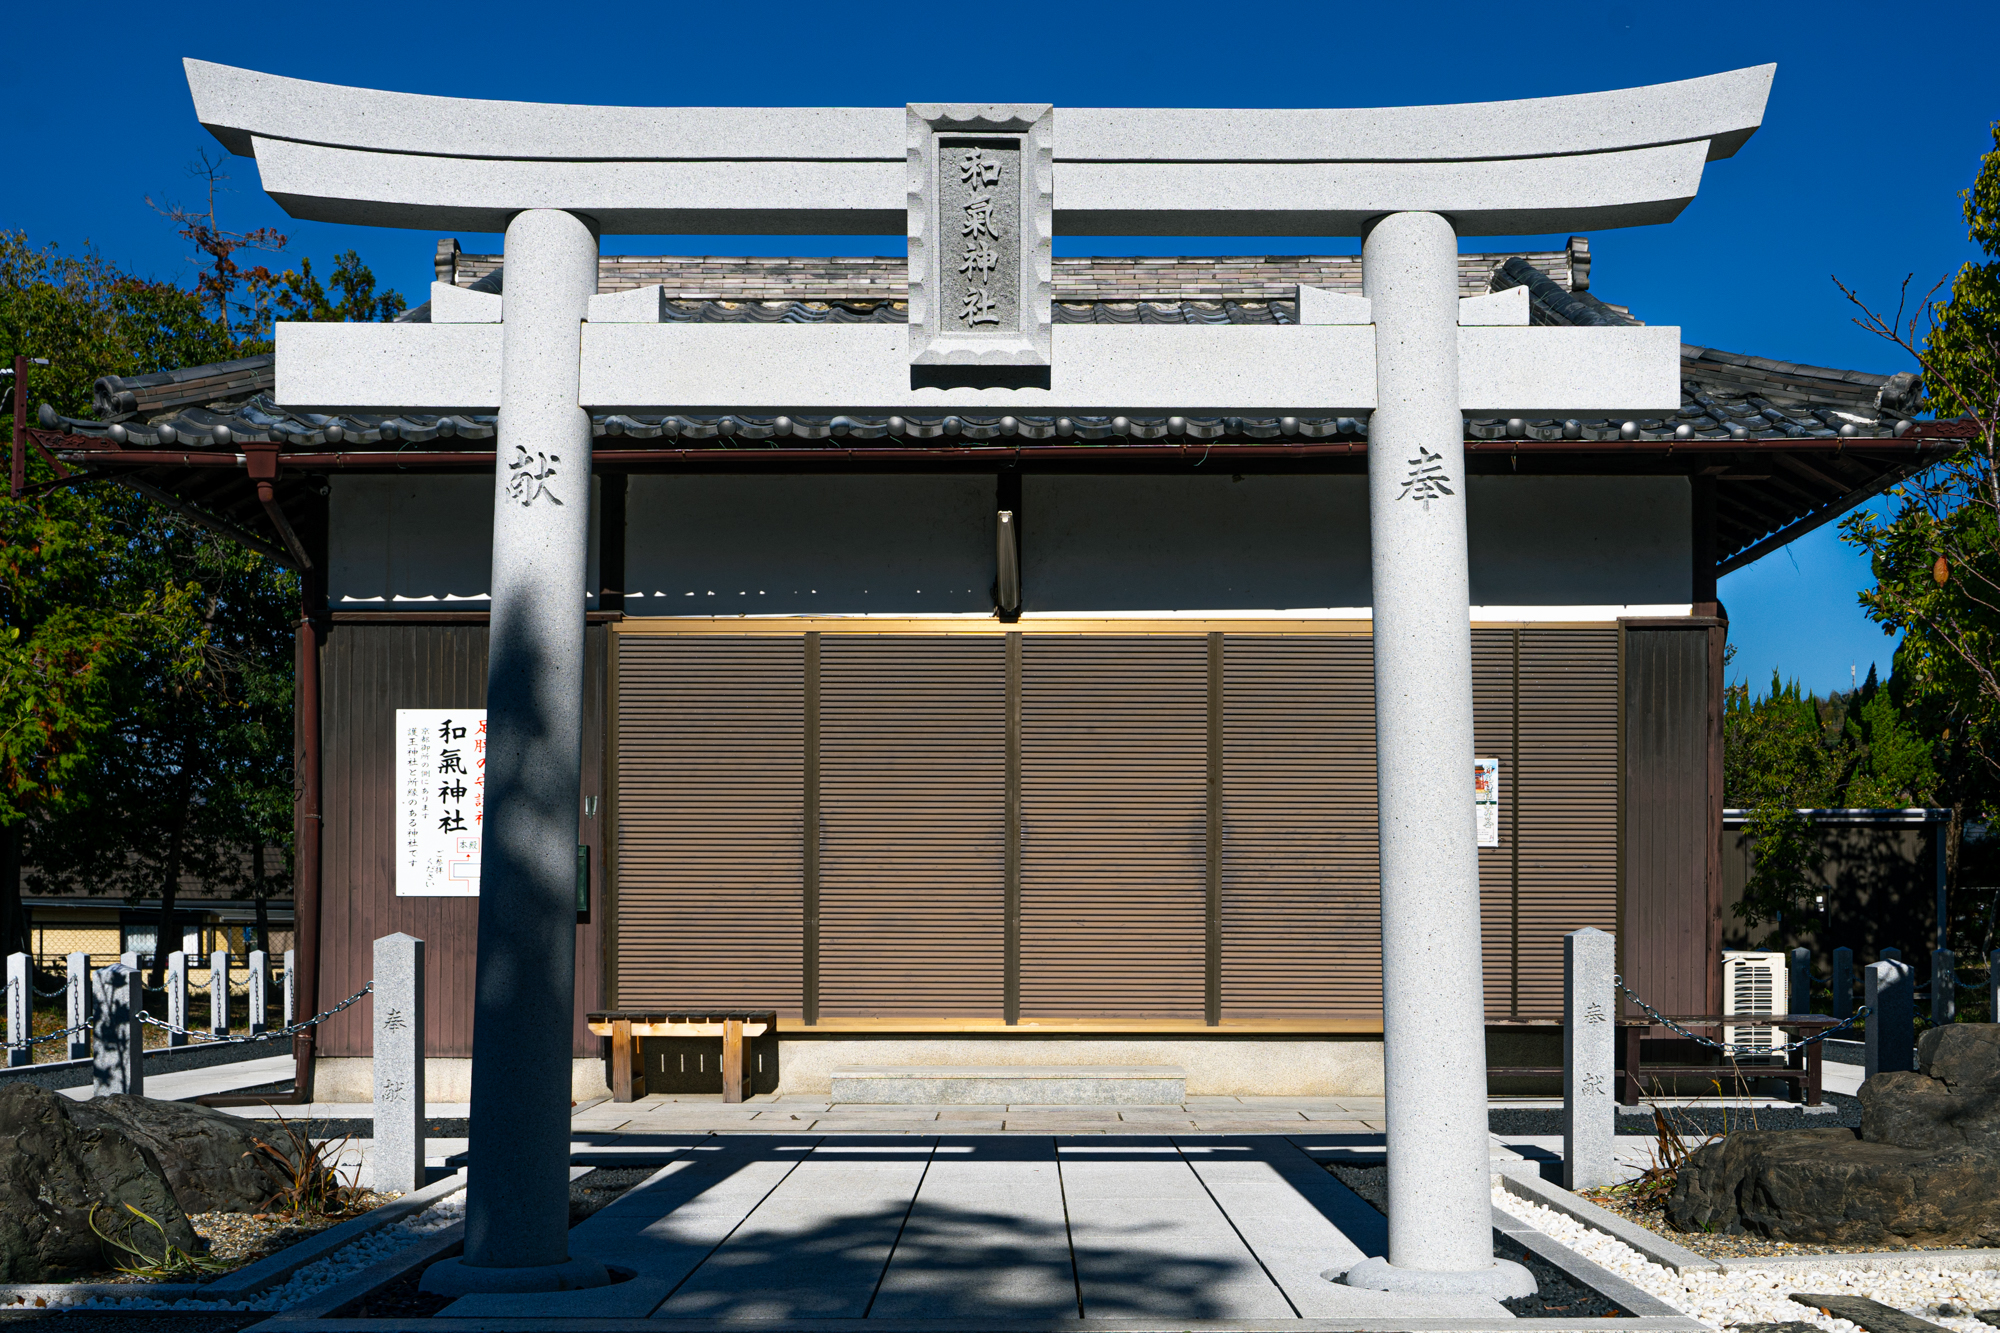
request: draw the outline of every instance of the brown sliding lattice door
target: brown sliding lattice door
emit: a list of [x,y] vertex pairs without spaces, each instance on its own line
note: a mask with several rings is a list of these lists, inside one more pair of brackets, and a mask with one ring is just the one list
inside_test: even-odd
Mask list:
[[1221,942],[1222,1017],[1286,1018],[1379,1012],[1381,1002],[1375,764],[1370,640],[1355,636],[1230,636],[1226,641]]
[[618,635],[616,991],[617,1005],[764,1006],[797,1017],[802,997],[803,642],[800,637],[652,636]]
[[920,637],[818,635],[818,1013],[829,1016],[905,1015],[998,1017],[1002,1015],[1006,753],[1005,640],[995,636]]
[[1031,636],[1022,639],[1021,1011],[1023,1016],[1203,1018],[1207,927],[1208,719],[1208,647],[1206,637]]
[[[913,1017],[1237,1020],[1363,1017],[1380,1012],[1380,965],[1371,640],[1348,633],[859,632],[617,634],[615,1004],[771,1006],[802,1019]],[[1501,846],[1479,852],[1487,1011],[1493,1020],[1558,1010],[1563,932],[1617,924],[1618,633],[1613,629],[1483,628],[1473,634],[1477,752],[1501,761]]]

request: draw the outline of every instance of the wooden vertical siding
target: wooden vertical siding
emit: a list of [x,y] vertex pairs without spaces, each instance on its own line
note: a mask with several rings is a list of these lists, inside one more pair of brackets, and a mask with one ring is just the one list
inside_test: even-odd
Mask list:
[[[478,899],[395,896],[394,729],[396,708],[483,708],[485,701],[488,629],[482,624],[399,624],[335,622],[322,652],[323,777],[325,810],[320,1007],[359,991],[370,980],[374,939],[400,931],[426,940],[426,1050],[439,1058],[471,1056]],[[583,795],[602,793],[605,630],[593,625],[586,633]],[[577,1001],[571,1021],[577,1055],[597,1055],[602,1042],[587,1032],[581,1014],[602,1004],[601,915],[593,911],[591,924],[577,928]],[[372,1048],[372,1000],[368,997],[321,1026],[320,1056],[368,1056]],[[580,822],[579,840],[592,843],[593,897],[602,890],[601,814]]]
[[[1624,898],[1619,946],[1621,970],[1634,990],[1663,1012],[1696,1013],[1707,1009],[1709,972],[1721,967],[1710,948],[1708,865],[1708,738],[1698,721],[1707,715],[1709,690],[1708,635],[1704,629],[1633,628],[1625,630],[1625,727],[1626,761]],[[1636,1015],[1628,1000],[1623,1011]]]

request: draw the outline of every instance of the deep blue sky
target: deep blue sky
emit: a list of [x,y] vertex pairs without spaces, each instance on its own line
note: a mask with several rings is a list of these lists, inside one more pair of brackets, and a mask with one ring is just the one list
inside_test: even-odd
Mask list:
[[[1909,368],[1896,350],[1854,327],[1830,275],[1890,304],[1906,273],[1928,285],[1973,255],[1957,207],[2000,111],[2000,4],[1745,4],[1722,9],[1661,5],[1230,3],[1154,2],[1049,6],[905,4],[271,4],[195,20],[188,9],[152,4],[29,5],[11,13],[1,66],[13,132],[0,224],[70,248],[90,243],[137,272],[186,281],[186,248],[144,201],[196,198],[186,167],[214,144],[193,120],[178,58],[187,55],[323,81],[470,97],[660,105],[896,105],[911,101],[1047,101],[1066,106],[1360,106],[1485,100],[1603,90],[1776,61],[1780,67],[1765,127],[1736,158],[1710,166],[1700,197],[1673,226],[1593,233],[1593,290],[1652,324],[1680,324],[1686,341],[1796,361],[1885,372]],[[1854,608],[1868,569],[1824,529],[1724,581],[1739,677],[1763,684],[1774,667],[1822,692],[1889,661],[1892,644]],[[238,230],[275,224],[319,262],[350,246],[415,301],[429,282],[433,235],[290,222],[259,192],[254,162],[234,158],[225,221]],[[637,253],[901,253],[902,238],[613,238],[605,248]],[[1059,237],[1058,253],[1343,253],[1354,242],[1313,238],[1175,242]],[[1560,246],[1561,238],[1480,239],[1467,247]],[[498,249],[497,237],[465,235],[468,251]]]

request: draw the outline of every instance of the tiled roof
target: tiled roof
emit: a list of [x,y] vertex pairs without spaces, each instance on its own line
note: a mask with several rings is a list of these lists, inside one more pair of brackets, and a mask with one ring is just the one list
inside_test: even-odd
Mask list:
[[[1291,298],[1298,283],[1358,293],[1362,288],[1359,256],[1054,257],[1052,275],[1056,301],[1215,300],[1260,301]],[[613,292],[659,283],[673,297],[690,300],[906,301],[908,260],[903,256],[810,258],[690,256],[603,256],[599,262],[599,292]],[[1518,256],[1568,291],[1588,288],[1589,252],[1584,238],[1572,238],[1567,250],[1546,252],[1469,253],[1460,255],[1460,290],[1466,296],[1488,292],[1493,272],[1505,259]],[[455,240],[440,240],[434,269],[439,282],[496,291],[503,256],[460,254]]]
[[[1665,469],[1716,477],[1722,547],[1740,561],[1871,496],[1930,457],[1906,442],[1920,393],[1916,377],[1824,368],[1682,345],[1682,407],[1673,415],[1643,418],[1467,418],[1467,441],[1510,457],[1509,439],[1533,449],[1576,451],[1576,461],[1544,467]],[[222,490],[175,480],[202,450],[235,453],[244,443],[273,442],[289,453],[314,453],[316,466],[401,466],[418,453],[429,468],[489,453],[497,419],[491,413],[301,413],[274,403],[272,357],[97,382],[95,421],[63,419],[44,409],[43,427],[61,431],[71,465],[104,466],[114,450],[134,481],[166,499],[169,491],[214,509]],[[1368,414],[1171,413],[1071,416],[851,412],[819,414],[596,414],[592,429],[606,452],[727,460],[794,458],[818,448],[859,457],[873,448],[920,460],[927,449],[1104,449],[1107,463],[1121,449],[1303,447],[1355,452],[1368,435]],[[1296,321],[1298,282],[1358,288],[1358,258],[1058,259],[1055,323],[1288,324]],[[907,320],[903,260],[610,258],[599,269],[607,290],[668,279],[667,320],[693,323],[899,323]],[[1526,284],[1534,324],[1629,325],[1640,321],[1590,292],[1588,247],[1574,241],[1564,253],[1464,256],[1461,285],[1471,293]],[[439,272],[466,286],[500,291],[505,270],[455,251]],[[151,469],[138,462],[154,450],[178,452]],[[259,524],[253,499],[239,523]]]

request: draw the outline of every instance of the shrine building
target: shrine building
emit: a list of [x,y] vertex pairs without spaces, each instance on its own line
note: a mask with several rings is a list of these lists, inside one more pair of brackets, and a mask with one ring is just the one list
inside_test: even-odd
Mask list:
[[[603,1092],[606,1048],[582,1015],[618,1007],[775,1009],[778,1025],[752,1045],[754,1089],[822,1093],[837,1063],[1171,1063],[1187,1068],[1189,1094],[1379,1094],[1383,1077],[1366,415],[1199,411],[1109,416],[595,414],[579,873],[574,1091]],[[1465,418],[1477,752],[1485,1011],[1496,1062],[1553,1064],[1565,931],[1615,930],[1624,978],[1664,1010],[1720,1013],[1723,610],[1716,579],[1846,512],[1938,455],[1948,424],[1916,423],[1913,377],[1821,368],[1683,344],[1681,411],[1661,418]],[[96,420],[44,418],[34,437],[69,467],[99,473],[301,572],[307,600],[298,663],[300,1009],[310,1012],[363,986],[375,937],[402,930],[428,941],[430,1097],[463,1100],[471,1048],[478,837],[476,746],[485,698],[496,417],[484,411],[288,412],[269,356],[98,383]],[[1298,324],[1302,300],[1361,289],[1359,257],[1055,258],[1053,323]],[[696,325],[906,322],[906,260],[603,257],[598,288],[657,305],[658,320]],[[1461,254],[1460,296],[1488,296],[1534,325],[1637,326],[1647,314],[1600,298],[1583,237],[1559,252]],[[477,322],[505,297],[504,266],[442,240],[431,298],[403,321]],[[368,1100],[369,1017],[363,1004],[323,1026],[313,1075],[319,1100]],[[719,1089],[714,1041],[657,1039],[645,1051],[652,1091]]]

